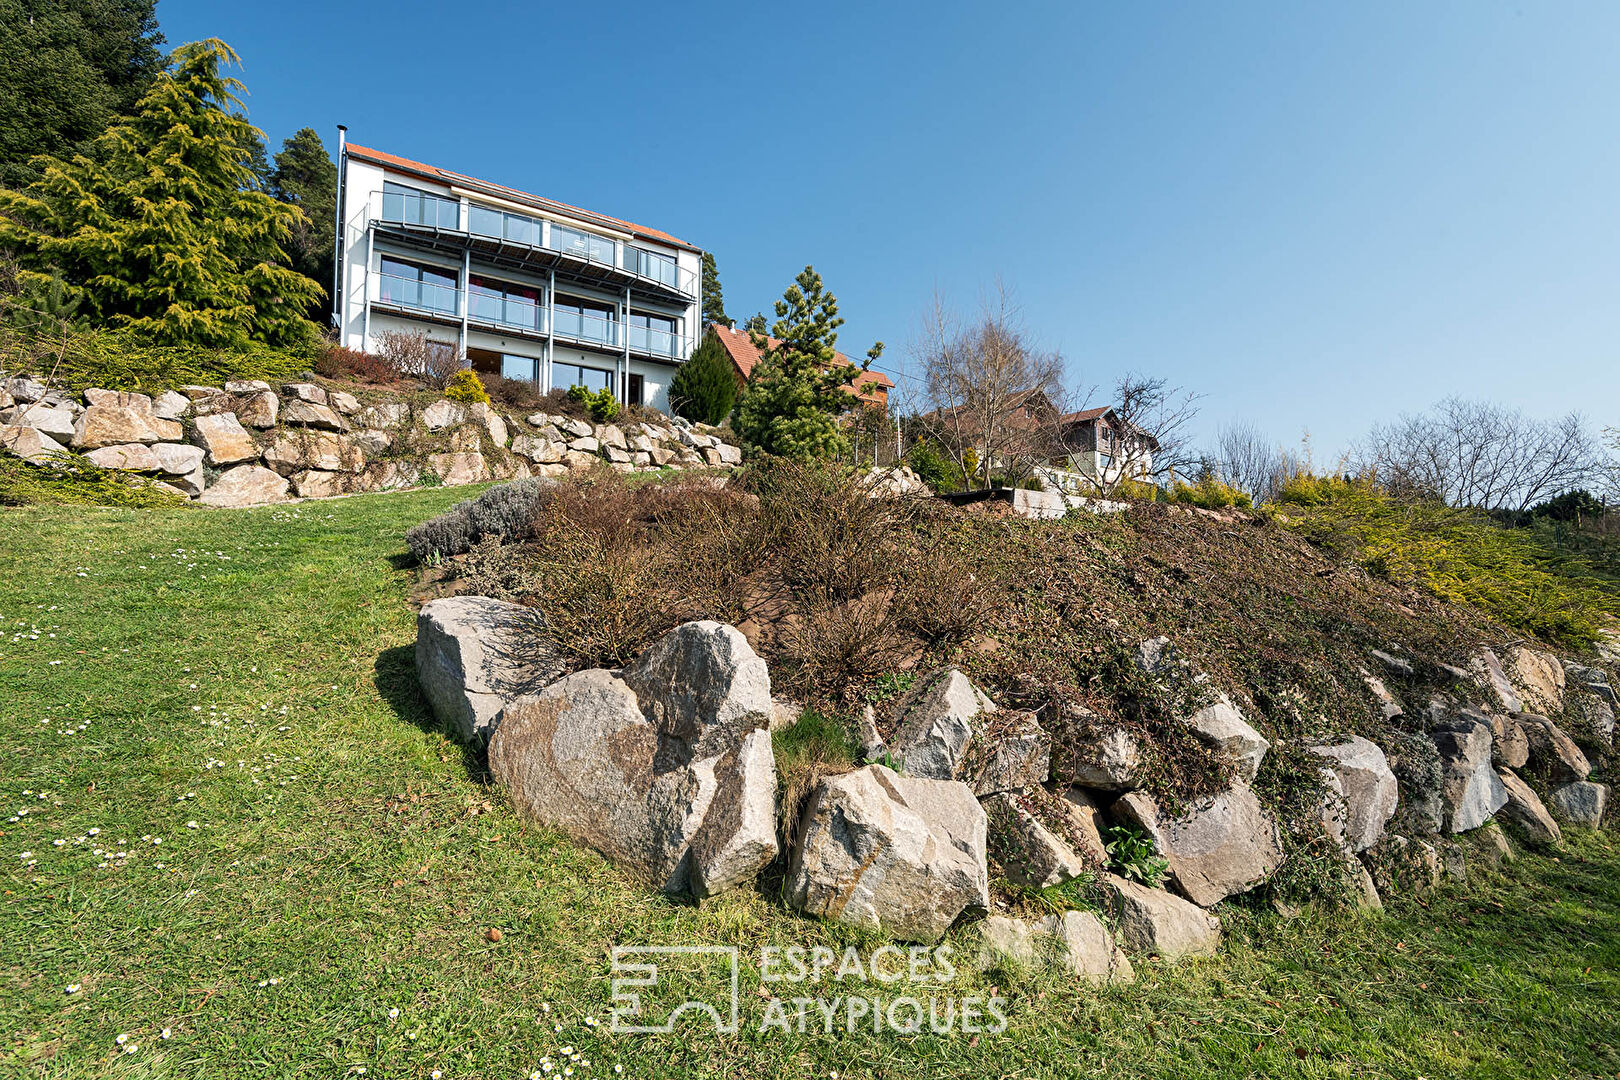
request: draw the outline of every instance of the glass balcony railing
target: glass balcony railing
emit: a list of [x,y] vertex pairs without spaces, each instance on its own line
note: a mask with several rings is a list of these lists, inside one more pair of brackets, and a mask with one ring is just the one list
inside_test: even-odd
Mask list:
[[[587,231],[553,222],[547,227],[540,218],[468,203],[466,224],[462,226],[460,201],[429,193],[386,191],[372,197],[381,199],[378,221],[429,226],[497,239],[533,248],[546,248],[606,266],[619,266],[619,242]],[[624,243],[622,268],[638,277],[655,282],[689,296],[697,296],[697,274],[681,268],[675,258]]]
[[642,326],[631,325],[628,329],[628,345],[631,351],[651,355],[676,359],[686,359],[686,339],[682,336],[666,330]]
[[452,285],[446,285],[388,274],[378,274],[378,302],[406,307],[441,315],[459,316],[459,289]]
[[545,309],[539,302],[521,297],[478,291],[474,289],[468,297],[470,319],[534,333],[543,333],[545,326]]
[[542,247],[542,224],[539,219],[519,214],[469,204],[469,231],[473,234],[501,239],[532,247]]
[[548,245],[551,249],[611,266],[616,265],[616,243],[610,239],[552,222],[549,229],[549,240]]
[[407,224],[426,225],[453,230],[460,230],[460,205],[458,201],[425,193],[407,193],[384,191],[381,197],[381,211],[380,220]]
[[594,315],[589,315],[558,308],[554,314],[554,332],[557,336],[617,347],[621,342],[619,323],[615,319]]

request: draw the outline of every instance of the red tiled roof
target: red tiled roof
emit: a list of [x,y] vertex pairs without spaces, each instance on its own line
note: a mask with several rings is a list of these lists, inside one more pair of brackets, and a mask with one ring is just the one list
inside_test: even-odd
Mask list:
[[[747,331],[710,323],[708,328],[714,332],[730,356],[745,381],[749,376],[761,356]],[[857,375],[853,384],[860,398],[877,403],[885,403],[887,391],[896,385],[888,376],[878,371],[868,370]],[[838,351],[834,356],[839,363],[859,367],[846,355]],[[779,339],[767,338],[772,346],[780,344]]]
[[665,232],[576,207],[388,153],[352,143],[346,144],[346,153],[359,159],[396,170],[414,173],[429,179],[482,191],[493,196],[568,215],[588,222],[592,221],[643,238],[695,251],[700,249]]
[[1104,406],[1066,414],[1061,418],[1064,423],[1072,423],[1083,422],[1100,418],[1108,414],[1112,408]]

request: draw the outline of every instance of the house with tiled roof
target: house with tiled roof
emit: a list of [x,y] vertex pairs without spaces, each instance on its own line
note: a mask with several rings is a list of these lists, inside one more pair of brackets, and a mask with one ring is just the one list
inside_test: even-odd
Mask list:
[[691,356],[701,331],[700,249],[670,233],[347,141],[340,134],[337,260],[333,285],[336,325],[341,345],[373,352],[388,331],[420,333],[454,348],[474,370],[532,382],[540,392],[577,386],[612,390],[619,400],[668,411],[668,388],[678,366]]
[[[1083,495],[1112,488],[1119,481],[1151,474],[1153,455],[1159,445],[1153,435],[1120,416],[1114,407],[1106,406],[1061,413],[1042,390],[1032,389],[1009,394],[997,407],[997,442],[1026,469],[1031,469],[1048,487]],[[960,406],[931,411],[920,418],[942,441],[972,446],[983,423],[975,410]],[[1013,461],[993,461],[991,469],[1011,467]]]
[[[716,336],[732,362],[740,386],[746,383],[760,357],[760,352],[745,329],[712,323],[707,326]],[[860,402],[887,411],[888,395],[895,384],[887,375],[874,370],[859,371],[860,366],[843,353],[835,352],[836,362],[858,370],[850,386]],[[776,338],[766,338],[772,347],[781,343]]]

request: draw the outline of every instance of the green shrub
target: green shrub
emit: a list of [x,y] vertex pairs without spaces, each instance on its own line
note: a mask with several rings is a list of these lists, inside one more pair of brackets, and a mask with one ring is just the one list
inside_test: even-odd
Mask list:
[[1207,509],[1221,509],[1235,507],[1249,510],[1253,504],[1250,496],[1233,486],[1214,477],[1207,477],[1191,485],[1179,480],[1175,482],[1168,498],[1171,503],[1196,506]]
[[64,452],[45,465],[35,465],[0,451],[0,506],[59,505],[88,505],[133,508],[177,507],[188,503],[185,497],[157,486],[153,481],[122,471],[101,468],[79,454]]
[[1506,528],[1479,513],[1449,507],[1437,500],[1397,498],[1366,478],[1300,475],[1288,479],[1275,498],[1283,523],[1317,544],[1358,562],[1373,574],[1398,584],[1419,587],[1448,602],[1474,605],[1509,626],[1557,645],[1577,647],[1593,643],[1606,615],[1620,616],[1620,585],[1592,576],[1584,558],[1548,547],[1535,532]]
[[273,383],[291,378],[303,371],[313,369],[318,358],[315,350],[285,349],[263,345],[217,348],[198,346],[162,346],[143,343],[128,331],[98,330],[74,331],[57,335],[21,333],[13,330],[0,332],[0,368],[9,374],[48,378],[77,392],[90,387],[152,394],[184,385],[222,385],[225,381],[258,379]]
[[572,386],[568,392],[569,399],[584,405],[592,419],[598,423],[605,423],[610,421],[618,414],[620,407],[611,390],[606,388],[593,392],[581,386]]
[[490,397],[483,385],[476,372],[469,369],[463,369],[450,377],[444,392],[445,397],[450,400],[465,403],[490,403]]
[[960,491],[966,486],[960,468],[931,442],[920,442],[911,448],[906,457],[913,471],[936,493]]
[[1156,853],[1153,840],[1133,825],[1119,824],[1109,828],[1104,838],[1104,848],[1110,859],[1109,869],[1121,877],[1151,887],[1157,887],[1164,879],[1168,870],[1168,862]]
[[519,480],[489,488],[474,499],[462,502],[447,512],[406,531],[406,544],[419,563],[427,564],[435,560],[463,554],[481,541],[492,538],[500,542],[525,539],[533,535],[536,517],[549,494],[556,486],[554,481],[532,478]]

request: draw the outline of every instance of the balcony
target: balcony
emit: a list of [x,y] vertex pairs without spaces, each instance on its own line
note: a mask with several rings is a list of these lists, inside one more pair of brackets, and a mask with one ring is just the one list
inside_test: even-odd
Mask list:
[[455,253],[471,248],[490,264],[529,271],[556,269],[584,280],[691,300],[699,296],[699,275],[680,267],[676,259],[582,229],[522,214],[470,203],[463,223],[460,201],[426,193],[373,192],[368,219],[387,235],[436,250]]
[[669,360],[684,361],[689,355],[687,337],[660,329],[631,325],[628,329],[628,347],[631,353]]

